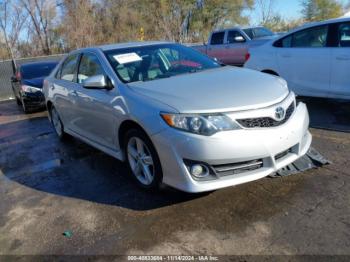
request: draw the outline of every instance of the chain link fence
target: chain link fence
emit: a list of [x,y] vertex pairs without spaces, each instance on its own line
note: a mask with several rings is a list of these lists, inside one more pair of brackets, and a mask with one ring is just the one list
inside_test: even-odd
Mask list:
[[[11,86],[11,76],[13,76],[13,69],[12,60],[3,60],[5,61],[0,61],[0,101],[12,99],[14,98],[13,92]],[[57,61],[59,60],[65,55],[61,54],[60,55],[42,56],[38,57],[24,58],[16,59],[16,62],[17,66],[26,63],[40,61],[50,61],[48,60]]]

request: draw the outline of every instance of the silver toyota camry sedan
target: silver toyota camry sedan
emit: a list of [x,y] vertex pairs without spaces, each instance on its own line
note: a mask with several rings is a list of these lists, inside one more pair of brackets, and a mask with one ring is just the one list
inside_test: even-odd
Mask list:
[[163,42],[142,42],[110,45],[76,50],[67,55],[44,82],[44,92],[50,119],[58,136],[63,139],[67,134],[74,136],[118,159],[126,162],[135,181],[144,188],[151,189],[158,188],[162,183],[187,192],[203,192],[244,183],[265,177],[290,164],[305,154],[310,146],[312,138],[308,130],[309,120],[307,109],[304,103],[296,103],[295,95],[289,91],[286,83],[283,79],[247,69],[225,66],[190,48],[178,44]]

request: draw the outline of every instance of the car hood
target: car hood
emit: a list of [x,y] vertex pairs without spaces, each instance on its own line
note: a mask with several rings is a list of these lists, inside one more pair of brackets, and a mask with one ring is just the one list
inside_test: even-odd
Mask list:
[[22,79],[22,83],[26,85],[35,87],[40,88],[44,87],[43,86],[43,84],[44,78],[42,77],[38,78],[28,79]]
[[198,113],[223,112],[254,109],[269,106],[283,100],[288,94],[288,89],[285,81],[278,77],[247,69],[226,66],[220,68],[182,75],[151,81],[130,83],[129,86],[136,91],[144,95],[162,102],[176,109],[182,113]]

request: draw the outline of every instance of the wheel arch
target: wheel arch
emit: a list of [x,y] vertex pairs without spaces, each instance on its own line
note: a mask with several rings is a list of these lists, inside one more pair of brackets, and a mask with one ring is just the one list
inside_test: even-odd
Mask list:
[[269,74],[277,76],[279,76],[279,75],[276,71],[269,69],[265,69],[260,72],[264,73]]
[[118,132],[118,140],[119,146],[122,151],[124,151],[125,145],[124,137],[127,132],[132,129],[137,129],[143,132],[149,139],[149,136],[143,127],[135,121],[131,120],[124,120],[119,127]]

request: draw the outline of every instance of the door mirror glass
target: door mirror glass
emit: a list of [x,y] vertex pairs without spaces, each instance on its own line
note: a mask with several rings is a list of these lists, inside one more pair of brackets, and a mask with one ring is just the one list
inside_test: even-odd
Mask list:
[[245,42],[245,39],[241,36],[237,36],[234,38],[235,42]]
[[86,78],[83,82],[83,87],[87,88],[88,89],[107,89],[108,87],[106,79],[107,78],[103,75],[97,75]]
[[245,39],[239,31],[235,30],[230,30],[229,32],[228,30],[227,40],[227,44],[237,43],[241,43],[246,41]]

